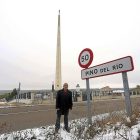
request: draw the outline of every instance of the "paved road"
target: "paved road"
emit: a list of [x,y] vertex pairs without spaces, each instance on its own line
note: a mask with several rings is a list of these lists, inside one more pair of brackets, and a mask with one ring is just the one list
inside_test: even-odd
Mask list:
[[[35,106],[22,107],[8,108],[1,108],[0,111],[0,134],[8,132],[20,130],[37,127],[50,125],[55,124],[56,114],[55,106],[53,105],[39,105]],[[116,111],[121,110],[126,108],[124,100],[104,100],[102,101],[92,101],[91,104],[92,115],[94,115],[106,113],[113,111]],[[74,103],[73,108],[73,109],[69,114],[69,120],[77,119],[80,118],[87,117],[88,112],[87,105],[87,101],[79,103]],[[140,98],[134,98],[136,99],[131,99],[131,104],[134,106],[135,103],[140,102]],[[61,121],[62,123],[64,119],[62,115]]]

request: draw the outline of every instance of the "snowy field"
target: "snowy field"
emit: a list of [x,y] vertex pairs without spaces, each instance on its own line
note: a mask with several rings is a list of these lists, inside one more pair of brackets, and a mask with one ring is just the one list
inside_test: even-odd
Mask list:
[[[116,112],[112,115],[113,114],[103,114],[92,117],[92,126],[87,124],[88,120],[85,118],[69,121],[70,133],[68,133],[64,130],[63,129],[64,125],[65,124],[61,123],[61,127],[59,130],[58,134],[55,134],[54,129],[55,128],[54,125],[50,126],[43,126],[39,128],[29,129],[24,130],[0,135],[0,140],[26,140],[31,140],[29,139],[36,140],[89,140],[87,139],[94,140],[140,140],[140,118],[136,118],[135,116],[133,117],[137,120],[137,124],[135,125],[130,126],[132,127],[125,125],[126,124],[130,124],[133,120],[128,117],[125,116],[125,111],[121,111],[121,113],[120,112]],[[114,114],[116,115],[116,121],[120,113],[126,121],[125,124],[124,125],[123,121],[112,123],[114,119],[111,119]],[[105,125],[104,123],[106,122],[107,118],[110,118],[110,122],[108,121]],[[102,126],[103,124],[103,128]]]
[[[12,107],[12,108],[17,106],[16,103],[10,103],[4,102],[0,102],[0,108],[8,108]],[[33,105],[28,105],[22,104],[24,105],[19,104],[19,106],[24,106],[22,107],[27,106],[35,106]]]

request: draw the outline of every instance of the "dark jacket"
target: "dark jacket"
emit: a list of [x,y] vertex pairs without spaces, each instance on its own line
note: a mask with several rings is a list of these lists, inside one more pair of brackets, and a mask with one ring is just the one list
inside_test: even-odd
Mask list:
[[61,110],[57,111],[57,114],[64,115],[65,113],[67,116],[70,108],[72,110],[73,103],[72,102],[72,92],[68,90],[65,96],[64,91],[64,89],[61,90],[60,89],[57,93],[56,102],[56,110],[58,108]]

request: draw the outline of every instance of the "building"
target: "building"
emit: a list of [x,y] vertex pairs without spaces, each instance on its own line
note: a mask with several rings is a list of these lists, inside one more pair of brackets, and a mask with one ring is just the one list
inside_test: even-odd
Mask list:
[[101,88],[100,91],[100,96],[105,96],[112,95],[112,91],[114,91],[108,86]]
[[136,88],[131,89],[130,91],[130,95],[140,95],[140,85],[137,85]]

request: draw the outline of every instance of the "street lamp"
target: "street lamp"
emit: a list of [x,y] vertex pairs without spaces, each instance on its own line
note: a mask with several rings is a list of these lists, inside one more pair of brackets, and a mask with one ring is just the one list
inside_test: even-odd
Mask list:
[[76,92],[79,93],[80,91],[80,87],[78,83],[76,86]]
[[[76,86],[76,92],[75,97],[75,101],[77,101],[77,97],[79,96],[80,91],[80,87],[78,83]],[[77,95],[77,94],[78,94],[78,95]]]
[[19,105],[19,94],[21,83],[19,83],[19,89],[18,87],[17,91],[18,103]]

